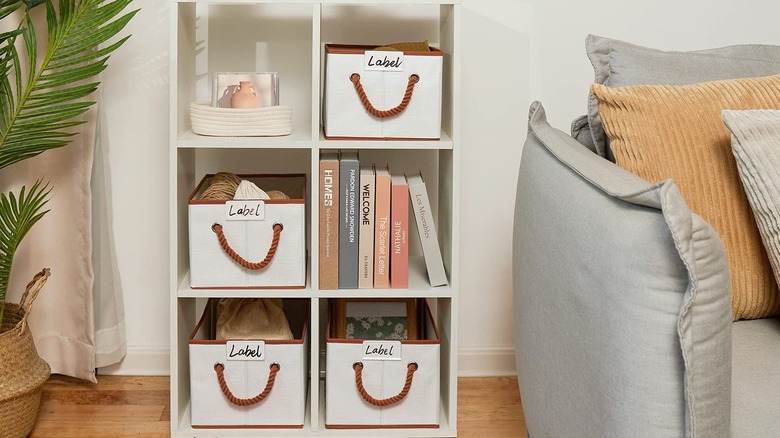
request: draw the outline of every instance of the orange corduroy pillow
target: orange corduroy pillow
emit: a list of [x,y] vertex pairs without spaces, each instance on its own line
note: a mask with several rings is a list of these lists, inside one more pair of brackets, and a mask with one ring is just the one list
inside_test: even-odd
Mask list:
[[764,77],[704,82],[685,86],[645,85],[611,88],[595,83],[590,89],[598,101],[598,110],[618,165],[651,182],[656,182],[669,178],[674,180],[692,210],[704,218],[720,235],[728,257],[731,279],[734,320],[758,318],[780,314],[780,295],[748,201],[740,179],[730,143],[730,136],[721,119],[721,109],[780,109],[780,75]]

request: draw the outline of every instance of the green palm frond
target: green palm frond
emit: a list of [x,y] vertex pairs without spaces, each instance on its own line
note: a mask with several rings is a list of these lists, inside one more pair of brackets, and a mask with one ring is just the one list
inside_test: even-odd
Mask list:
[[[28,191],[23,186],[17,198],[13,192],[0,194],[0,302],[5,302],[14,255],[21,241],[29,231],[49,210],[41,211],[48,201],[48,196],[51,190],[47,184],[43,185],[39,179]],[[2,310],[4,306],[0,306],[0,323],[2,320]]]
[[[75,119],[95,103],[87,98],[96,90],[99,84],[95,78],[106,68],[109,55],[126,41],[129,36],[110,42],[128,23],[139,10],[121,14],[133,0],[59,0],[56,8],[52,0],[0,0],[0,22],[21,16],[17,29],[0,33],[0,169],[51,149],[66,146],[76,131],[68,130],[85,122]],[[50,192],[49,186],[39,180],[28,191],[23,186],[16,197],[13,192],[0,194],[0,324],[14,256],[23,237],[49,210],[43,211]],[[40,5],[45,8],[46,22],[46,41],[41,41],[30,14],[32,9]]]
[[[43,3],[46,9],[47,37],[46,50],[38,63],[38,36],[27,8],[25,12],[19,30],[0,35],[0,98],[0,168],[37,155],[47,150],[64,146],[69,143],[70,134],[66,129],[84,122],[73,120],[95,103],[84,99],[97,89],[99,82],[91,80],[106,68],[109,55],[126,41],[129,36],[102,47],[121,31],[138,11],[136,10],[119,16],[132,0],[60,0],[56,8],[51,0],[39,1],[28,0],[24,2],[28,7]],[[19,49],[23,48],[26,53],[25,60],[27,68],[21,69]],[[6,8],[10,10],[19,7],[9,3],[5,8],[0,2],[0,20]],[[24,44],[15,44],[20,36]]]

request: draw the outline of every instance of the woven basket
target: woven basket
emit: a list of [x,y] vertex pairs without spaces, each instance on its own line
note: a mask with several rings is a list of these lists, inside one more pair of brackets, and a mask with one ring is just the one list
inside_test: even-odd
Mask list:
[[50,373],[50,367],[37,353],[32,336],[27,328],[27,317],[34,301],[50,274],[48,268],[42,271],[31,281],[21,299],[19,304],[5,303],[4,317],[0,333],[0,438],[23,438],[29,435],[35,424],[40,407],[42,388]]
[[259,108],[241,109],[212,107],[208,102],[194,102],[190,104],[192,130],[195,134],[210,136],[282,136],[292,134],[292,108],[287,106],[272,106]]

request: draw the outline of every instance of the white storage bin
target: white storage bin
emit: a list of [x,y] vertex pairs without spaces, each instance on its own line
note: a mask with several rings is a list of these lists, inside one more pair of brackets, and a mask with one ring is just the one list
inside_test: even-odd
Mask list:
[[[289,320],[294,339],[289,341],[267,340],[262,347],[262,360],[231,360],[230,353],[242,348],[256,349],[261,340],[238,341],[214,340],[217,299],[211,299],[208,303],[200,320],[189,338],[191,409],[191,423],[194,428],[216,428],[234,426],[264,428],[302,428],[304,423],[308,377],[308,302],[293,300],[285,300],[285,313]],[[222,364],[226,392],[221,388],[217,371],[218,364]],[[270,391],[263,399],[247,405],[237,399],[248,399],[259,398],[270,386]],[[274,363],[278,367],[274,379],[269,379]]]
[[[429,308],[425,305],[422,310],[426,322],[425,336],[418,340],[390,341],[331,338],[330,328],[327,335],[326,352],[325,424],[327,428],[392,428],[396,427],[439,428],[440,392],[440,339]],[[367,357],[367,349],[375,350],[380,344],[387,350],[390,345],[401,350],[392,352],[393,360],[378,360],[374,357]],[[357,373],[361,373],[362,389],[358,384]]]
[[[190,284],[191,288],[304,288],[306,281],[306,270],[305,199],[306,175],[238,175],[243,179],[249,180],[265,190],[279,190],[288,195],[290,199],[226,201],[202,200],[201,195],[214,175],[206,175],[189,198],[189,228]],[[279,237],[277,247],[273,245],[276,233]]]
[[441,131],[442,75],[443,51],[432,47],[429,51],[414,51],[400,52],[372,51],[373,46],[325,44],[325,92],[323,118],[326,138],[430,139],[439,139]]

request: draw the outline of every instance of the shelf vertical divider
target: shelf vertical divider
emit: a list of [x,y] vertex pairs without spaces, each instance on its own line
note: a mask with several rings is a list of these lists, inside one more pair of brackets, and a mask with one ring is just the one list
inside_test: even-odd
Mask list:
[[170,84],[169,153],[169,223],[170,227],[169,260],[169,303],[174,315],[171,319],[170,334],[171,404],[170,415],[171,425],[179,425],[184,418],[189,396],[189,370],[184,359],[187,336],[182,339],[181,309],[177,291],[180,282],[187,270],[186,249],[186,242],[181,238],[186,228],[181,226],[186,217],[186,196],[181,199],[189,172],[181,172],[178,166],[181,157],[185,162],[191,162],[193,158],[189,152],[182,157],[177,147],[177,140],[180,134],[186,130],[187,99],[192,96],[193,92],[185,78],[192,76],[195,68],[196,20],[196,4],[173,3],[171,8],[170,23],[171,27],[170,44],[171,53],[176,53],[175,62],[170,63]]
[[320,130],[321,94],[322,75],[321,58],[321,33],[322,5],[318,3],[313,4],[312,19],[312,83],[312,102],[311,106],[312,116],[311,137],[314,145],[319,146],[318,142]]
[[314,433],[319,430],[319,418],[320,408],[319,404],[320,398],[320,357],[319,353],[320,347],[320,301],[313,297],[310,301],[310,323],[311,327],[310,332],[311,337],[309,354],[310,364],[309,394],[310,396],[310,419],[311,429]]
[[457,421],[458,328],[457,330],[460,260],[459,256],[460,214],[460,169],[461,142],[460,129],[461,49],[460,45],[461,25],[461,4],[440,5],[440,24],[441,46],[445,53],[443,75],[443,108],[442,121],[443,127],[450,136],[453,142],[452,151],[441,151],[439,161],[439,188],[444,191],[443,196],[439,196],[439,215],[442,232],[442,248],[452,290],[452,297],[442,303],[445,308],[440,320],[445,327],[446,349],[442,363],[448,369],[442,369],[443,379],[448,389],[442,393],[451,430],[456,431]]
[[[312,145],[311,152],[310,205],[311,225],[309,229],[311,233],[310,246],[310,278],[312,282],[309,289],[317,292],[319,285],[319,208],[319,142],[320,123],[321,69],[320,61],[322,5],[318,3],[314,3],[312,9],[311,91],[311,131]],[[320,326],[320,302],[315,292],[310,298],[310,309],[311,335],[309,355],[310,363],[309,399],[310,407],[310,423],[312,432],[319,431],[320,399]]]

